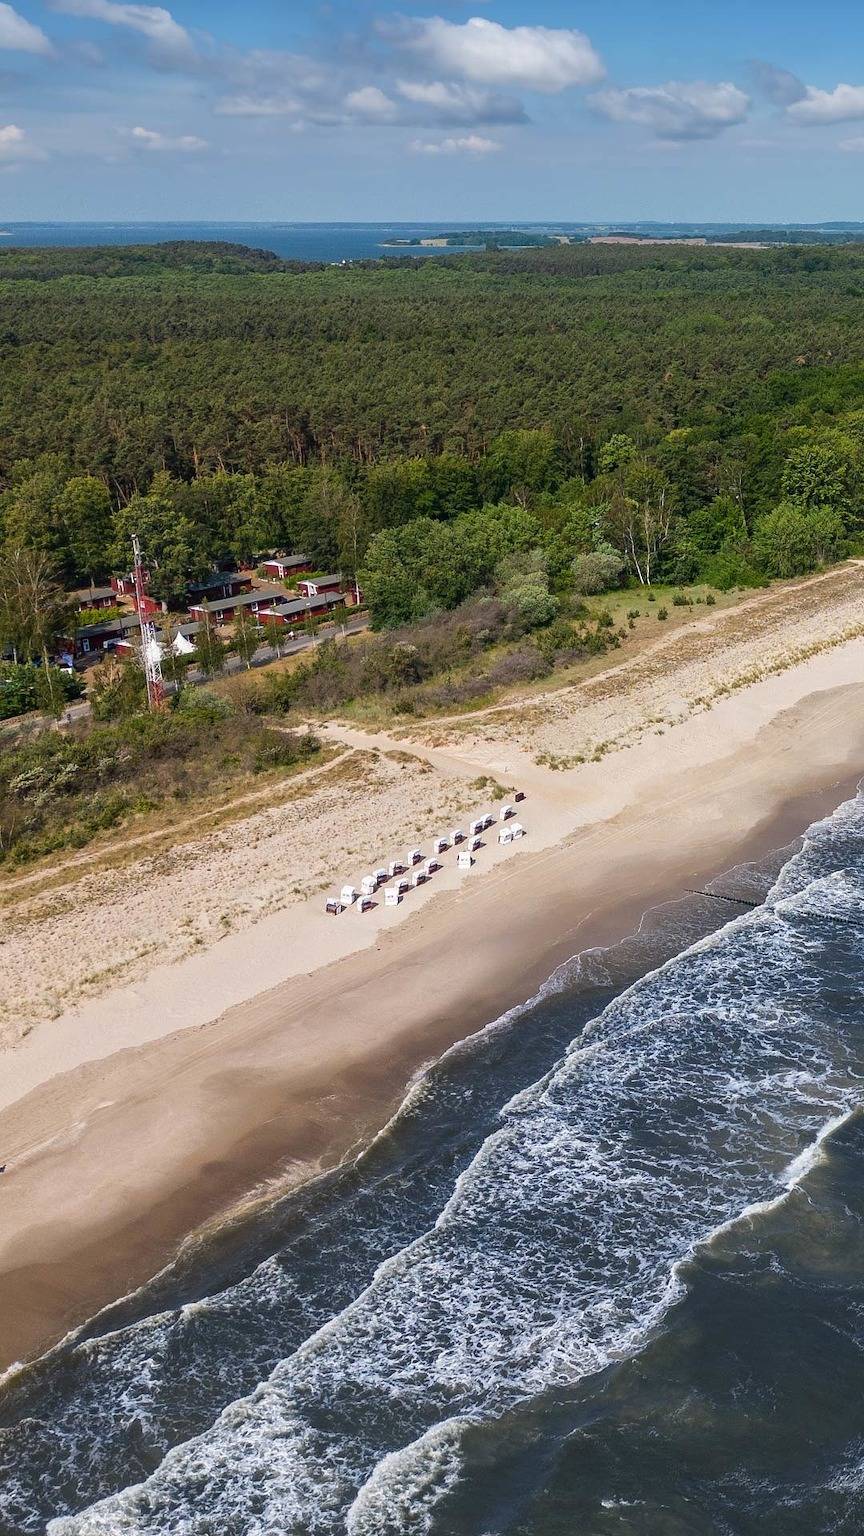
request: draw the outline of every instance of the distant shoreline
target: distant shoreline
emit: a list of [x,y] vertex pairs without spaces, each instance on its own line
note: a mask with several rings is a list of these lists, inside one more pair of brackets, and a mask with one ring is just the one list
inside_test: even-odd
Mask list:
[[[102,247],[182,241],[239,243],[255,248],[266,247],[284,260],[333,264],[390,259],[399,254],[482,252],[491,240],[523,232],[529,236],[525,246],[549,250],[565,244],[581,245],[593,239],[621,241],[647,246],[698,240],[716,246],[809,244],[830,246],[864,242],[864,224],[787,225],[599,222],[531,221],[482,226],[432,220],[427,222],[396,221],[311,223],[270,221],[102,221],[36,221],[4,222],[0,240],[7,242],[0,253],[0,262],[12,248]],[[462,237],[444,246],[421,245],[420,241],[442,239],[450,235]],[[476,246],[465,243],[466,234],[479,237]],[[503,242],[503,249],[519,248],[512,239]]]

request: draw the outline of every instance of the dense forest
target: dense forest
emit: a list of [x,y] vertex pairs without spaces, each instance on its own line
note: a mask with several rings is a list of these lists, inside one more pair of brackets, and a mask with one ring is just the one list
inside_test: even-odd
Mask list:
[[151,276],[173,272],[243,274],[307,269],[307,264],[286,263],[272,252],[221,242],[172,241],[152,244],[90,247],[10,247],[0,254],[0,272],[4,281],[23,280],[47,281],[62,277],[120,277]]
[[[727,438],[798,394],[802,369],[814,408],[836,402],[836,383],[811,379],[812,368],[864,359],[864,248],[795,247],[769,251],[579,246],[537,251],[464,255],[298,272],[260,270],[260,257],[236,273],[200,270],[160,247],[80,253],[26,252],[0,255],[0,477],[18,460],[52,450],[66,456],[75,469],[98,473],[120,496],[142,487],[159,468],[187,478],[205,469],[258,470],[275,461],[347,460],[366,464],[384,455],[455,451],[475,460],[502,430],[547,426],[565,443],[627,431],[652,444],[676,429],[710,426]],[[46,276],[15,276],[37,259]]]
[[126,564],[132,529],[142,534],[158,594],[170,597],[218,558],[249,559],[277,545],[304,550],[318,567],[361,572],[377,625],[401,624],[460,603],[479,588],[506,592],[526,575],[553,595],[633,582],[706,580],[724,587],[809,569],[856,547],[864,495],[864,247],[793,247],[764,251],[584,245],[294,270],[265,251],[182,244],[87,251],[9,251],[0,256],[0,530],[7,551],[36,551],[68,585],[98,578]]

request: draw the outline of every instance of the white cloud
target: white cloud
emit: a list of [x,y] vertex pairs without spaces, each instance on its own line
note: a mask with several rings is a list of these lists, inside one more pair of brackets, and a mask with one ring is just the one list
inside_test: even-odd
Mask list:
[[379,123],[391,123],[397,115],[397,105],[377,86],[368,85],[350,92],[345,99],[345,105],[350,115],[366,122]]
[[522,104],[512,97],[458,83],[437,81],[415,81],[402,79],[397,82],[398,94],[416,109],[415,117],[422,116],[425,120],[445,125],[510,123],[525,122],[526,116]]
[[135,147],[151,152],[167,152],[196,153],[208,148],[208,141],[193,135],[170,136],[141,126],[135,126],[126,135]]
[[444,155],[465,154],[482,156],[499,151],[503,146],[497,141],[475,134],[459,137],[448,137],[440,141],[413,141],[410,147],[414,152],[429,155]]
[[8,3],[0,3],[0,48],[48,56],[54,52],[52,43],[41,29],[24,18]]
[[285,118],[296,124],[336,125],[350,123],[376,127],[473,127],[477,125],[525,122],[525,113],[520,103],[505,95],[459,83],[399,79],[386,89],[372,84],[351,86],[351,81],[334,74],[329,78],[318,75],[303,78],[289,76],[281,87],[243,90],[220,98],[214,108],[217,115],[241,118]]
[[588,38],[577,30],[527,26],[508,28],[494,21],[474,16],[462,25],[434,17],[420,21],[405,23],[395,32],[388,26],[384,35],[392,35],[413,53],[427,61],[437,70],[483,84],[518,86],[547,93],[557,92],[572,86],[598,83],[606,71]]
[[118,0],[51,0],[53,10],[76,17],[92,19],[135,32],[145,37],[151,45],[156,58],[167,63],[190,62],[196,58],[197,51],[190,35],[164,7],[132,3],[122,3]]
[[223,98],[217,103],[214,109],[217,115],[239,117],[289,117],[298,118],[303,115],[303,105],[296,97],[285,95],[274,95],[257,97],[250,95],[237,95]]
[[746,118],[750,103],[747,95],[732,83],[686,82],[670,81],[659,87],[637,87],[626,89],[610,89],[593,95],[592,103],[600,113],[617,122],[629,122],[651,129],[659,138],[685,140],[710,138]]
[[804,97],[786,108],[788,118],[802,125],[815,126],[864,118],[864,87],[840,83],[830,92],[807,85]]
[[407,100],[440,108],[450,109],[464,98],[465,91],[463,87],[438,81],[434,82],[408,81],[403,79],[398,85],[399,92]]
[[46,153],[31,143],[25,130],[14,124],[0,126],[0,165],[7,169],[22,162],[47,159]]
[[850,153],[864,153],[864,136],[858,136],[840,141],[839,147],[842,151]]

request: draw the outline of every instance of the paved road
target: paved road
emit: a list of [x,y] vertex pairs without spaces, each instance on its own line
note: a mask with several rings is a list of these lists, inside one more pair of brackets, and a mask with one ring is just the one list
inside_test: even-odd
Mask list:
[[[278,649],[268,644],[260,645],[251,661],[251,668],[258,668],[316,646],[327,640],[337,639],[356,634],[368,628],[368,618],[360,617],[310,636],[301,633],[292,641],[286,639]],[[227,656],[223,675],[232,675],[246,670],[246,664],[238,655]],[[202,683],[208,680],[205,675],[192,666],[187,675],[188,679],[196,683]]]
[[[260,644],[251,661],[251,668],[257,669],[268,665],[277,660],[313,648],[327,640],[338,639],[360,633],[368,628],[368,618],[361,616],[318,632],[314,635],[300,634],[293,640],[286,639],[278,648],[268,644]],[[63,723],[70,723],[86,717],[90,710],[89,703],[84,699],[69,706],[63,716]],[[229,655],[222,675],[235,675],[247,670],[245,662],[237,655]],[[188,671],[186,680],[195,685],[202,685],[210,680],[205,674],[193,666]],[[172,691],[168,684],[168,692]]]

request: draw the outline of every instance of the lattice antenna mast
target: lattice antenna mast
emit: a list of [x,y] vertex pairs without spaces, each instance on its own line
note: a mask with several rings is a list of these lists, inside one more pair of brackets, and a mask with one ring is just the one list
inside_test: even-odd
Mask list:
[[144,612],[143,605],[148,579],[143,567],[140,541],[138,535],[133,535],[132,540],[134,560],[133,569],[136,603],[140,625],[142,663],[145,674],[148,702],[151,711],[159,710],[164,702],[165,692],[161,664],[161,656],[155,624]]

